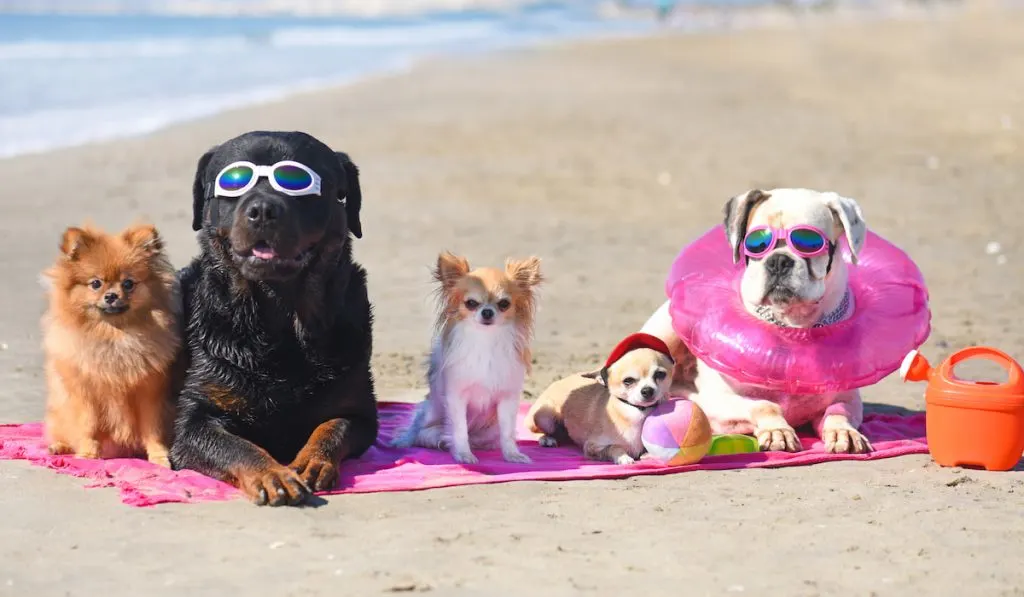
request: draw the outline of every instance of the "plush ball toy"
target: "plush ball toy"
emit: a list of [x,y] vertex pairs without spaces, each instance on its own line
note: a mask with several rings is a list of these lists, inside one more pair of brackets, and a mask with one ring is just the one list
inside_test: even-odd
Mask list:
[[641,435],[642,443],[650,455],[671,465],[683,465],[696,463],[706,455],[711,445],[712,435],[710,424],[705,414],[698,405],[689,400],[669,400],[657,406],[644,422]]

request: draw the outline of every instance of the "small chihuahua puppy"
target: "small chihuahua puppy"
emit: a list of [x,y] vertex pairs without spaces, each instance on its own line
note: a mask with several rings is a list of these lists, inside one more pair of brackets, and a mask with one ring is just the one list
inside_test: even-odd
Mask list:
[[446,252],[439,256],[434,276],[439,285],[439,312],[428,372],[429,394],[417,408],[409,427],[392,442],[395,447],[418,446],[449,451],[456,461],[469,464],[479,462],[472,450],[500,447],[505,461],[527,463],[531,461],[516,445],[516,420],[524,381],[531,364],[530,343],[532,339],[537,286],[542,282],[539,259],[507,260],[504,269],[480,268],[471,271],[465,258]]
[[667,345],[659,339],[647,334],[638,333],[629,336],[617,345],[601,369],[592,373],[576,374],[555,382],[545,390],[535,402],[526,417],[525,424],[532,432],[544,434],[539,440],[540,446],[553,447],[568,439],[581,447],[587,458],[631,465],[645,451],[640,437],[644,421],[656,405],[668,396],[672,381],[674,363]]

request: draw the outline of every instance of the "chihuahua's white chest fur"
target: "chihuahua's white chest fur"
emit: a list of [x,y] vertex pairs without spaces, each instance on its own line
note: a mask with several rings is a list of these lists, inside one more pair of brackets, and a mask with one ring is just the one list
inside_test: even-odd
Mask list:
[[437,377],[437,381],[430,379],[432,390],[436,388],[445,394],[454,393],[463,394],[470,403],[470,407],[476,409],[489,406],[502,396],[512,393],[518,398],[525,379],[526,368],[520,357],[515,328],[509,325],[486,327],[466,323],[454,326],[445,343],[439,338],[435,340],[431,356],[431,377]]

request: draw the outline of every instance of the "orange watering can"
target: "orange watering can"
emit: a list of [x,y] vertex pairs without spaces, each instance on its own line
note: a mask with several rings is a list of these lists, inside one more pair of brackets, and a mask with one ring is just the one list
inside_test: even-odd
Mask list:
[[[1024,372],[1019,364],[1007,354],[992,348],[976,346],[961,350],[953,354],[937,367],[932,368],[927,360],[916,351],[909,352],[900,369],[901,378],[905,381],[928,381],[928,386],[925,392],[927,441],[932,458],[941,466],[958,466],[979,467],[989,470],[1006,471],[1014,468],[1024,452]],[[953,368],[958,364],[972,358],[985,359],[999,364],[1008,371],[1007,383],[962,380],[954,376]]]

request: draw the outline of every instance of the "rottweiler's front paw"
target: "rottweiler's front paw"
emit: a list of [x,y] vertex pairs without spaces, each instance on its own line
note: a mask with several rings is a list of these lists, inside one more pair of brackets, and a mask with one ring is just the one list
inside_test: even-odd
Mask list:
[[238,476],[238,485],[248,498],[258,505],[268,505],[273,506],[290,505],[294,506],[303,503],[311,493],[310,489],[300,476],[290,469],[277,464],[261,469],[249,469]]
[[333,490],[337,484],[339,476],[338,468],[333,461],[318,455],[307,455],[301,454],[291,463],[290,468],[298,474],[309,488],[316,492]]

